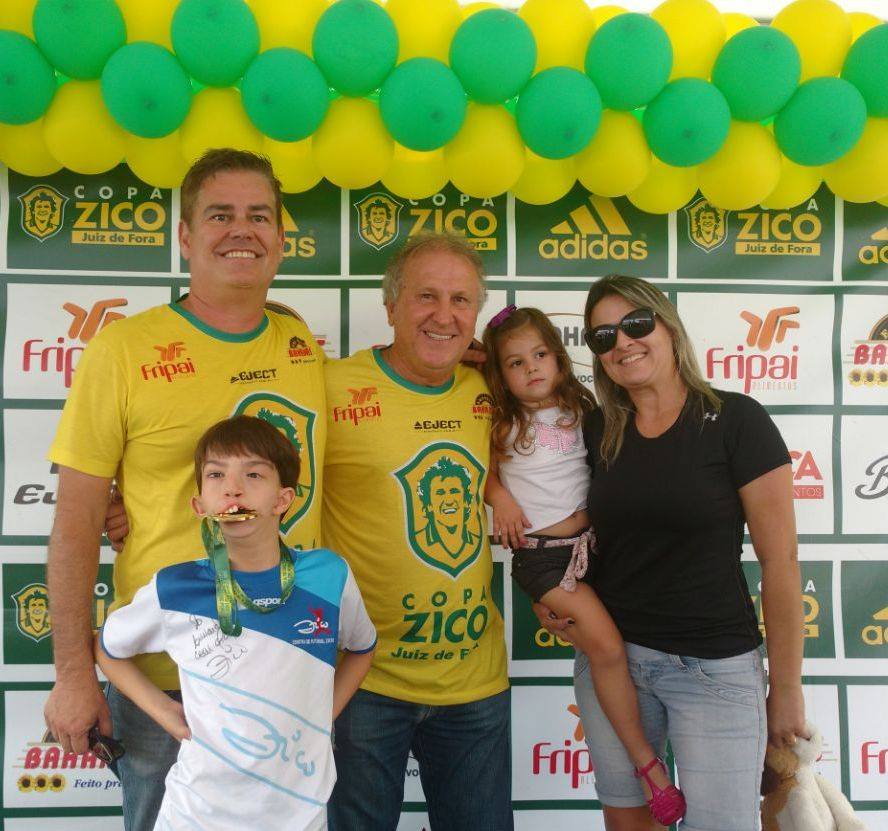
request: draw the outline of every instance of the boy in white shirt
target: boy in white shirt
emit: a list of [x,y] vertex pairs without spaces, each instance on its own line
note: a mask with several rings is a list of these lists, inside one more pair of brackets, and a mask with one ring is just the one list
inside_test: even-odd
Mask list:
[[[278,525],[293,498],[299,471],[299,458],[290,442],[276,429],[259,418],[240,416],[214,424],[202,437],[194,454],[198,494],[191,503],[202,521],[207,558],[163,568],[136,594],[131,604],[112,612],[102,629],[96,651],[99,666],[114,685],[177,739],[184,740],[170,774],[155,830],[202,829],[241,831],[253,821],[272,819],[281,831],[312,831],[326,828],[326,803],[336,778],[330,738],[331,723],[360,685],[369,668],[377,636],[346,561],[327,549],[288,550],[281,541]],[[127,659],[142,653],[166,651],[177,664],[184,701],[180,705],[157,688]],[[346,651],[337,667],[337,648]]]

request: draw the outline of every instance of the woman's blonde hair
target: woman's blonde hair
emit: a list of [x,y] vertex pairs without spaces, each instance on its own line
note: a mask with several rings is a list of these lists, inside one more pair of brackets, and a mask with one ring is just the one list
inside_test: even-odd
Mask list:
[[[594,307],[606,296],[620,296],[636,308],[650,308],[670,333],[677,372],[689,392],[687,405],[696,409],[701,420],[707,411],[719,411],[722,403],[700,371],[691,342],[674,306],[658,287],[641,278],[619,275],[607,275],[591,285],[586,301],[584,321],[587,330],[591,329],[591,317]],[[604,418],[604,429],[599,450],[607,466],[615,460],[621,449],[627,422],[634,409],[627,391],[608,376],[598,355],[594,355],[594,380],[596,396]]]
[[532,418],[508,388],[504,380],[498,353],[500,345],[509,337],[526,328],[536,329],[545,346],[555,355],[559,374],[553,393],[557,406],[571,414],[561,426],[572,428],[582,421],[583,415],[595,408],[595,400],[591,392],[573,376],[572,362],[555,327],[543,312],[535,308],[521,308],[515,310],[498,325],[486,328],[483,337],[487,358],[484,367],[484,374],[495,403],[492,428],[492,445],[497,458],[508,457],[507,439],[513,424],[517,425],[517,433],[511,447],[517,452],[526,451],[532,446],[529,434]]

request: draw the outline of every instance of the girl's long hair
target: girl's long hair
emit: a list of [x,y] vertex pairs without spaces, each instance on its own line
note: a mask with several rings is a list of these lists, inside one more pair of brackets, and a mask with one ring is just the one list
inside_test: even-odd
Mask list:
[[[591,328],[591,315],[595,306],[606,296],[621,296],[636,308],[650,308],[670,333],[677,372],[688,390],[688,405],[698,412],[701,422],[706,411],[720,411],[721,401],[701,373],[691,342],[675,308],[663,292],[654,285],[640,278],[618,275],[609,275],[593,283],[587,296],[584,319],[587,330]],[[605,421],[600,450],[601,457],[607,465],[611,464],[620,452],[628,419],[635,410],[627,391],[612,380],[605,371],[599,356],[593,354],[595,392]]]
[[[483,337],[487,358],[484,367],[484,374],[495,404],[492,427],[492,442],[495,455],[500,458],[507,458],[511,449],[527,452],[533,442],[530,436],[531,416],[509,390],[504,380],[499,359],[499,348],[506,339],[525,328],[536,330],[545,346],[555,355],[559,374],[553,393],[557,407],[570,412],[570,418],[561,422],[562,426],[571,428],[581,422],[584,414],[595,408],[595,397],[573,375],[572,362],[556,329],[546,315],[538,309],[526,307],[515,310],[499,326],[486,328]],[[513,425],[517,425],[517,434],[509,449],[507,439]]]

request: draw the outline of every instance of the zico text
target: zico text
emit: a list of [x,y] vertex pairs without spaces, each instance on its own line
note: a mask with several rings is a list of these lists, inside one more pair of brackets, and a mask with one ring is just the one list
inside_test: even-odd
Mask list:
[[437,590],[424,600],[412,592],[402,596],[402,606],[406,611],[403,617],[405,629],[400,638],[400,643],[433,646],[441,644],[455,649],[444,648],[432,654],[418,646],[414,648],[396,647],[393,656],[413,660],[449,660],[455,657],[461,660],[467,657],[483,635],[489,619],[487,588],[474,589],[467,587],[455,591],[459,605],[455,609],[451,601],[454,591],[449,594],[443,590]]
[[485,207],[467,210],[464,206],[471,198],[465,194],[459,194],[460,208],[446,208],[446,198],[441,194],[436,194],[432,199],[433,207],[413,206],[410,211],[413,224],[409,231],[409,236],[425,232],[446,233],[467,236],[479,250],[496,250],[495,233],[497,229],[497,221],[495,213],[486,206],[494,206],[491,199],[482,200]]
[[126,200],[112,203],[115,191],[108,185],[99,188],[97,201],[87,200],[83,184],[74,187],[76,217],[72,227],[73,242],[101,242],[140,245],[154,245],[163,244],[163,234],[156,234],[167,222],[167,212],[160,200],[162,194],[155,188],[145,201],[135,201],[140,189],[132,185],[126,188]]

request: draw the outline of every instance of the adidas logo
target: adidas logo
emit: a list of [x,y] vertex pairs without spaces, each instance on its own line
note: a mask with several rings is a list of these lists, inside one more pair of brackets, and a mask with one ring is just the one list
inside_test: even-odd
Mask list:
[[871,235],[872,243],[861,246],[858,252],[858,261],[864,265],[888,265],[888,224]]
[[550,228],[550,235],[539,242],[539,254],[544,259],[555,260],[559,259],[576,260],[586,259],[597,260],[645,260],[648,255],[647,242],[640,239],[633,239],[631,230],[611,199],[591,194],[587,200],[569,212],[568,218]]

